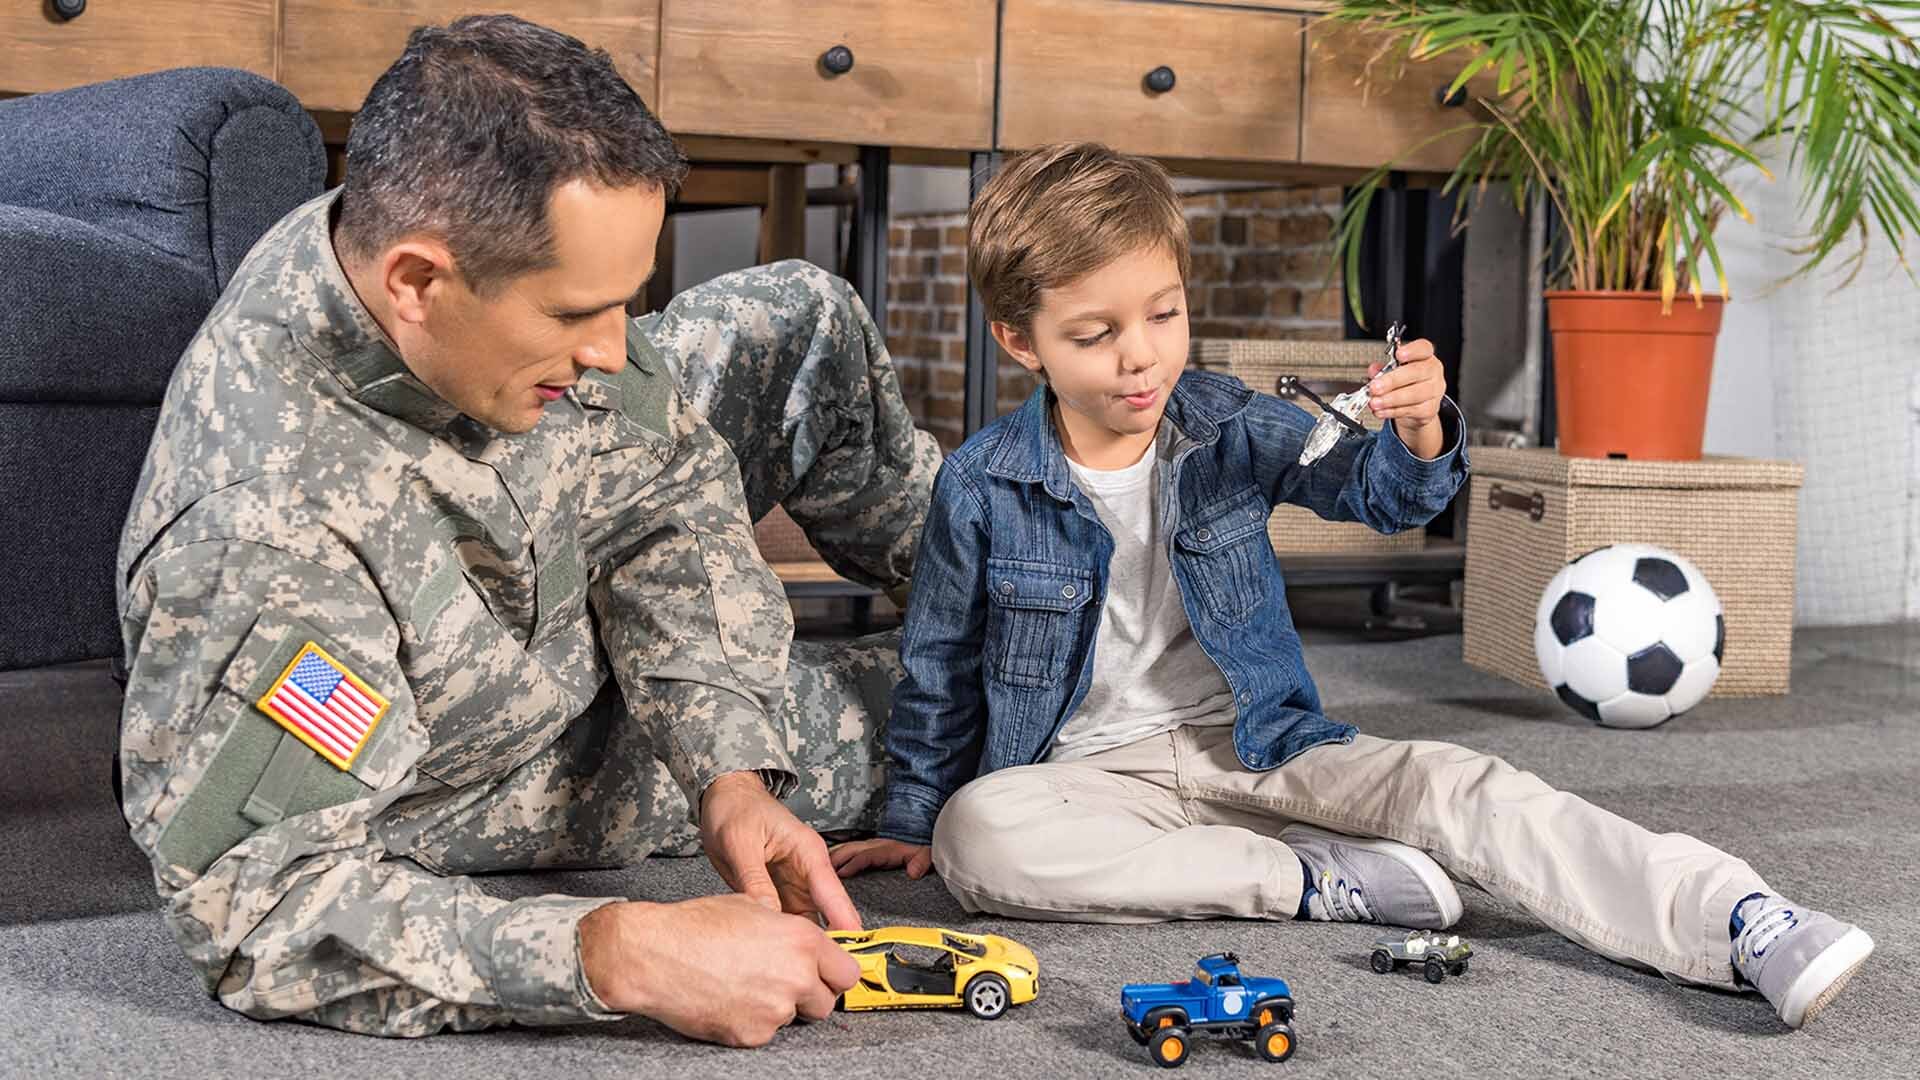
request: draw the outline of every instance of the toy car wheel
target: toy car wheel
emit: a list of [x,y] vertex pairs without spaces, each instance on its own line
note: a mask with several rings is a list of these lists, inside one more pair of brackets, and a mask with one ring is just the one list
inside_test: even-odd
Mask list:
[[1150,1035],[1153,1030],[1170,1027],[1187,1025],[1187,1017],[1184,1011],[1178,1008],[1163,1008],[1150,1013],[1144,1018],[1142,1026]]
[[1010,1003],[1009,985],[999,976],[988,972],[977,976],[967,984],[964,998],[967,1009],[978,1018],[989,1020],[996,1019],[1005,1013]]
[[1185,1062],[1188,1051],[1188,1031],[1182,1027],[1168,1027],[1155,1030],[1150,1038],[1148,1045],[1149,1053],[1156,1065],[1165,1068],[1176,1068]]
[[1289,1025],[1284,1023],[1271,1023],[1259,1028],[1254,1040],[1256,1049],[1262,1058],[1271,1062],[1279,1062],[1287,1060],[1293,1053],[1296,1047],[1296,1040],[1293,1032]]
[[1455,976],[1461,976],[1467,973],[1469,961],[1465,960],[1461,960],[1452,966],[1450,973]]
[[1445,967],[1440,961],[1428,961],[1425,965],[1425,978],[1429,983],[1438,984],[1444,980],[1446,974]]
[[1386,950],[1375,950],[1371,957],[1370,964],[1373,971],[1379,974],[1388,974],[1394,969],[1394,963],[1392,957]]
[[1256,1028],[1276,1023],[1286,1023],[1292,1019],[1292,1009],[1283,1002],[1276,1000],[1269,1000],[1258,1003],[1250,1015]]

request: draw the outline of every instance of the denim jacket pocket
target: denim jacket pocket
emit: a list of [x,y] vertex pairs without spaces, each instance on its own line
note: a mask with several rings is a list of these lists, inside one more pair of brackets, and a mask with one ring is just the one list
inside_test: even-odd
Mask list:
[[1176,545],[1189,555],[1188,562],[1205,610],[1215,619],[1230,626],[1242,624],[1266,601],[1273,579],[1274,553],[1265,528],[1271,507],[1257,489],[1246,488],[1187,518],[1176,534]]
[[985,635],[987,672],[997,681],[1014,687],[1045,688],[1056,686],[1065,675],[1081,633],[1082,622],[1094,590],[1094,573],[1079,567],[1007,558],[987,559],[988,608]]

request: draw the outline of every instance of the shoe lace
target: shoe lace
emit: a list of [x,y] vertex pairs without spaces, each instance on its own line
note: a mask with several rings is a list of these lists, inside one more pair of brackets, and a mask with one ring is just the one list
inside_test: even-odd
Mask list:
[[1782,936],[1799,925],[1797,909],[1783,905],[1763,912],[1745,926],[1735,943],[1735,962],[1743,969],[1751,971],[1756,962],[1762,962],[1775,942]]
[[1343,878],[1335,879],[1330,871],[1323,870],[1317,883],[1318,893],[1317,899],[1322,905],[1328,919],[1332,921],[1350,921],[1373,922],[1374,917],[1361,889],[1351,885]]

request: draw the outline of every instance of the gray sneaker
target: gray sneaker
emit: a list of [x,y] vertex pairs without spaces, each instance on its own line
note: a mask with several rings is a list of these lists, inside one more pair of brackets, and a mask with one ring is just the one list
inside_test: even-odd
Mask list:
[[1755,894],[1737,904],[1730,923],[1733,964],[1740,978],[1760,991],[1790,1028],[1799,1028],[1826,1006],[1839,992],[1875,946],[1870,936],[1859,928],[1819,912],[1794,905],[1775,895]]
[[1300,859],[1312,884],[1302,905],[1315,921],[1368,922],[1424,929],[1444,929],[1456,923],[1464,909],[1454,884],[1432,858],[1415,848],[1392,840],[1354,837],[1303,824],[1291,824],[1282,829],[1278,837]]

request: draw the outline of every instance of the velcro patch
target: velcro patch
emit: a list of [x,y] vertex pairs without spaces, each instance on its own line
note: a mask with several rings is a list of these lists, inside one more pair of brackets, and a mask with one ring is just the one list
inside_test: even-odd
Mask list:
[[364,747],[389,706],[389,700],[360,679],[313,641],[308,640],[263,696],[254,704],[263,712],[337,768],[346,771]]

